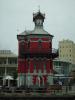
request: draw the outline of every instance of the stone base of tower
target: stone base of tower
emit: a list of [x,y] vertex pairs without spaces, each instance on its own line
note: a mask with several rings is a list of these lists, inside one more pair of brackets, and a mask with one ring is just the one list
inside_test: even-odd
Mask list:
[[32,76],[28,75],[25,73],[19,73],[18,75],[17,86],[19,87],[23,86],[24,87],[28,87],[32,86]]
[[29,88],[35,88],[33,89],[40,88],[45,88],[49,86],[49,85],[53,85],[53,74],[43,75],[34,75],[31,73],[32,74],[19,73],[18,76],[17,85],[18,87]]

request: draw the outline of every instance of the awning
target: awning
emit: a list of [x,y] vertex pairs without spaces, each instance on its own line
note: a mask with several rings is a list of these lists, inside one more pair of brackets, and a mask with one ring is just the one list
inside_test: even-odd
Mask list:
[[3,78],[3,79],[8,80],[13,80],[13,77],[9,75],[8,75],[4,77]]

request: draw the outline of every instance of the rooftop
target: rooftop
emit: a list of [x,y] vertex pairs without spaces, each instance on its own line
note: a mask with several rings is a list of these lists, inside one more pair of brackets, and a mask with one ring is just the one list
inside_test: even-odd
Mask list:
[[10,51],[12,50],[0,50],[0,57],[16,57],[18,56]]
[[[33,30],[28,30],[30,31],[25,30],[25,31],[19,34],[19,35],[23,35],[21,36],[26,35],[33,35],[34,34],[39,35],[37,34],[50,35],[52,37],[54,36],[52,35],[46,31],[45,31],[43,27],[43,23],[45,18],[45,14],[42,14],[40,11],[36,13],[33,13],[33,20],[35,24],[35,26]],[[39,20],[42,22],[37,22]]]

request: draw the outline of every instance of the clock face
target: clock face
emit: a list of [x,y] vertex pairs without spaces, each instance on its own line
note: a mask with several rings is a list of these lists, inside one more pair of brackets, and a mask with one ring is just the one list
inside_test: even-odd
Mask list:
[[42,20],[41,19],[37,19],[36,22],[37,25],[42,25]]

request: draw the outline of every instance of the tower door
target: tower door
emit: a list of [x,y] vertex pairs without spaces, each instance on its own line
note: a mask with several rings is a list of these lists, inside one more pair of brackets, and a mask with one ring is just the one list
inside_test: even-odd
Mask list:
[[41,76],[37,76],[36,83],[36,85],[40,86],[39,87],[43,85],[43,77]]

